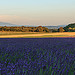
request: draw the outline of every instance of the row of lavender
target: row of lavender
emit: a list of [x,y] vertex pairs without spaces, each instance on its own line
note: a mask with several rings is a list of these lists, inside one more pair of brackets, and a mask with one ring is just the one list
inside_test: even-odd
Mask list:
[[75,38],[34,38],[36,39],[32,38],[8,38],[6,39],[0,39],[0,75],[73,75],[74,73],[74,66],[75,68],[74,64],[75,64],[74,62],[75,58],[74,59],[75,55]]

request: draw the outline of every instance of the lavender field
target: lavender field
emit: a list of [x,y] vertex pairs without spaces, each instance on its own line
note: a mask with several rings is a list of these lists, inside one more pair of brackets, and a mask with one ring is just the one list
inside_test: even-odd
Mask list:
[[0,75],[74,75],[75,61],[75,38],[4,38],[0,39]]

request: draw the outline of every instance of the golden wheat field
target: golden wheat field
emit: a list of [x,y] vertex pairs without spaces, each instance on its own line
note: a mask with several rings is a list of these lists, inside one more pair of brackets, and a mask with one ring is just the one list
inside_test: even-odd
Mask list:
[[0,38],[26,38],[24,37],[28,38],[32,38],[31,37],[35,38],[42,37],[75,37],[75,32],[61,32],[51,33],[47,33],[35,32],[0,32]]

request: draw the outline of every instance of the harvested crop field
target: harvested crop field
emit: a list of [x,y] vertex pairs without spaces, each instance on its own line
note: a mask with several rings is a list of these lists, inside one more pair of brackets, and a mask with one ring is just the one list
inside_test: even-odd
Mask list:
[[45,33],[33,32],[25,33],[27,32],[0,32],[0,38],[23,38],[27,37],[25,38],[29,37],[27,38],[31,37],[29,38],[34,37],[32,38],[39,37],[75,37],[75,32],[63,32],[59,33],[61,32],[53,33]]

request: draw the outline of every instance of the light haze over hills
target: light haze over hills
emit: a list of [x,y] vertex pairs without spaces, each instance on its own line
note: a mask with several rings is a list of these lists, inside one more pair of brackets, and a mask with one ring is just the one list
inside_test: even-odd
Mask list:
[[[4,22],[0,22],[0,26],[21,26],[32,27],[36,27],[41,25],[19,25],[8,23]],[[43,27],[47,27],[49,29],[58,29],[60,27],[65,27],[67,25],[61,25],[53,26],[49,25],[51,26],[42,25]]]

